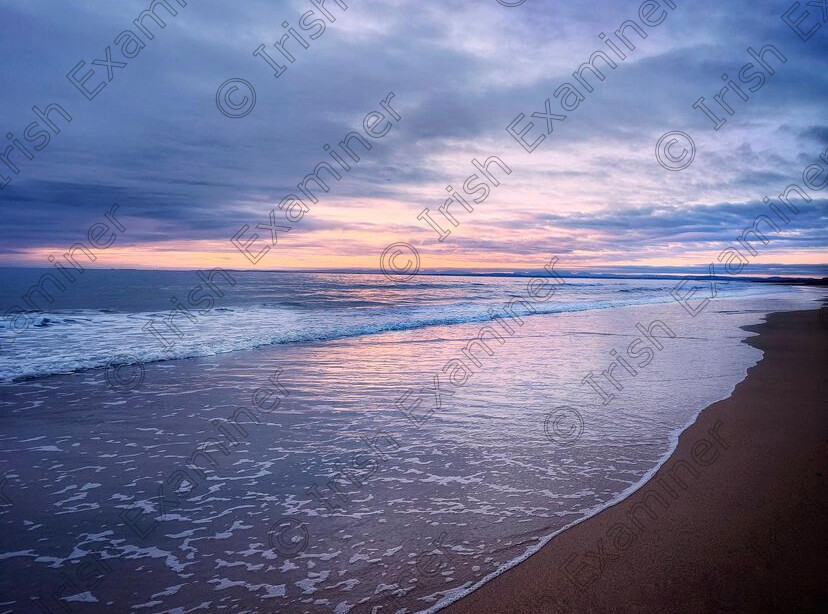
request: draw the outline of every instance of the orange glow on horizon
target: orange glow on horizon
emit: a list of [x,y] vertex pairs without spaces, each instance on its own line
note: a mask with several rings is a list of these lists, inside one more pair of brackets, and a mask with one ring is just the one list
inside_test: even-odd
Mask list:
[[[94,250],[97,260],[91,264],[83,255],[77,254],[78,262],[86,268],[114,268],[188,270],[218,267],[245,270],[290,269],[294,270],[339,269],[379,269],[380,255],[386,246],[400,239],[369,232],[334,233],[328,230],[294,237],[285,234],[255,266],[227,241],[196,240],[187,242],[167,241],[120,246],[116,243],[108,249]],[[422,271],[452,269],[475,270],[492,270],[540,269],[553,256],[559,256],[558,268],[563,270],[588,268],[593,271],[608,267],[642,266],[653,267],[684,267],[705,266],[714,261],[723,246],[716,246],[708,250],[690,250],[670,256],[643,253],[636,257],[626,253],[573,251],[567,252],[543,251],[541,246],[549,241],[538,242],[538,252],[531,255],[508,253],[489,250],[484,253],[468,253],[450,245],[431,242],[412,242],[420,253]],[[773,251],[769,249],[750,260],[744,274],[748,274],[752,265],[774,264],[793,265],[824,265],[827,259],[824,250]],[[48,255],[62,255],[67,248],[51,246],[30,249],[12,254],[0,253],[0,262],[5,266],[28,266],[49,267]],[[261,238],[250,248],[254,253],[271,243]]]

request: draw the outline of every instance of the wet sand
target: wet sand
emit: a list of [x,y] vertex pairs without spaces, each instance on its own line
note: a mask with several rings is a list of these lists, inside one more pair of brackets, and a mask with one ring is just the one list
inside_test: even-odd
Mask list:
[[828,424],[828,323],[818,310],[770,314],[766,322],[746,329],[760,334],[746,341],[765,353],[729,398],[709,406],[681,436],[676,451],[651,479],[628,498],[556,536],[536,554],[445,609],[445,614],[604,612],[828,612]]

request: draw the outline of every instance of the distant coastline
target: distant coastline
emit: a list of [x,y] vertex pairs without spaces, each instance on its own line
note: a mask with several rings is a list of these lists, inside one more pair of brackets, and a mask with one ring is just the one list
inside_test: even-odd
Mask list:
[[[585,270],[564,270],[558,271],[561,277],[567,279],[626,280],[632,279],[649,280],[681,280],[688,276],[698,275],[711,280],[707,270],[700,265],[698,269],[691,267],[680,269],[673,267],[663,273],[651,272],[598,273]],[[711,278],[718,280],[773,283],[792,285],[828,286],[828,264],[824,265],[794,265],[790,267],[799,271],[812,268],[814,272],[810,274],[799,273],[738,276],[739,277],[715,275]],[[498,277],[515,278],[532,277],[545,274],[543,269],[529,269],[514,271],[493,270],[437,269],[417,272],[417,277]],[[374,269],[248,269],[226,268],[222,270],[234,273],[258,273],[366,275],[383,275],[382,271]],[[181,268],[183,269],[169,268],[159,269],[86,267],[91,271],[132,271],[155,272],[194,272],[199,269]],[[51,270],[47,267],[0,265],[0,270]]]

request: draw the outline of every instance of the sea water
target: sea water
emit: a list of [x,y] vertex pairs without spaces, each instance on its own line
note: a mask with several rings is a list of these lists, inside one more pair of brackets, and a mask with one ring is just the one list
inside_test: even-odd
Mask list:
[[[678,435],[705,406],[728,395],[762,353],[742,342],[752,334],[740,329],[772,311],[815,308],[819,291],[764,283],[729,282],[698,317],[691,317],[669,294],[676,280],[565,279],[548,301],[534,304],[536,313],[506,320],[502,309],[513,297],[526,298],[526,278],[419,276],[400,284],[372,275],[236,272],[208,312],[176,320],[182,334],[168,350],[142,328],[149,321],[160,323],[199,280],[193,272],[88,271],[21,334],[4,330],[0,372],[0,474],[6,482],[3,493],[12,503],[0,517],[0,612],[31,612],[33,597],[57,611],[56,590],[76,612],[367,612],[373,595],[379,612],[435,610],[536,551],[552,535],[608,506],[645,480],[673,449]],[[174,498],[166,481],[240,407],[251,409],[251,398],[276,373],[286,392],[275,411],[237,422],[245,429],[211,464],[200,461],[205,477],[192,492]],[[616,387],[600,374],[656,319],[670,330],[635,376],[616,367]],[[2,269],[4,308],[14,304],[43,271]],[[106,373],[113,356],[130,356],[142,376],[134,390],[118,390]],[[478,364],[462,351],[492,320],[498,313],[515,332],[472,352]],[[273,541],[273,528],[288,517],[302,527],[291,533],[302,550],[293,554]],[[463,385],[453,385],[443,368],[457,358],[474,368]],[[125,522],[125,511],[138,509],[152,530],[143,537]],[[98,548],[103,563],[90,578],[76,573]],[[613,397],[608,401],[582,380],[591,373]],[[569,421],[559,434],[548,426],[557,414]],[[381,452],[365,453],[371,439],[380,442]],[[375,598],[394,593],[394,601]]]

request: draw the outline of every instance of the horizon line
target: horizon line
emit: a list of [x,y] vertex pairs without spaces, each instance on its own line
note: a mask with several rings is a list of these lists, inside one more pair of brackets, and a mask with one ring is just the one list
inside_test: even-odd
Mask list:
[[[567,269],[555,270],[562,278],[625,279],[681,279],[689,275],[696,276],[703,275],[707,278],[752,281],[789,280],[787,281],[828,282],[828,264],[813,265],[769,264],[765,268],[792,269],[825,269],[824,273],[812,272],[787,273],[776,271],[764,273],[760,272],[745,275],[739,274],[731,275],[709,274],[708,265],[701,265],[657,267],[645,265],[625,267],[619,265],[619,269],[639,269],[613,272],[602,267],[585,267],[578,269]],[[211,269],[219,268],[238,273],[256,272],[261,273],[289,273],[298,274],[305,273],[359,275],[377,275],[389,277],[412,278],[418,276],[450,276],[513,277],[531,277],[545,273],[545,269],[528,269],[524,268],[506,269],[501,267],[468,269],[464,268],[445,268],[420,270],[413,274],[387,274],[380,269],[368,268],[277,268],[261,269],[206,266]],[[87,270],[104,271],[188,272],[196,272],[203,269],[199,268],[88,267]],[[52,270],[47,266],[33,266],[0,264],[0,269],[35,270]]]

